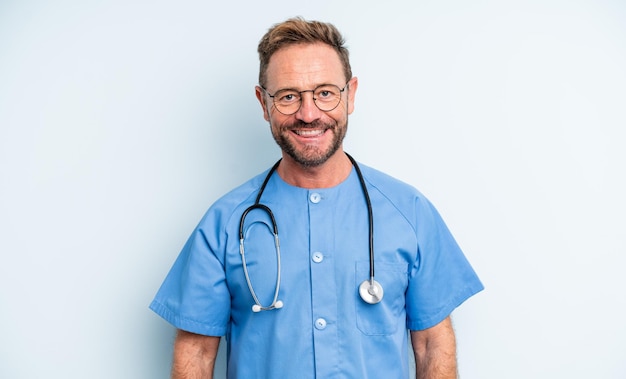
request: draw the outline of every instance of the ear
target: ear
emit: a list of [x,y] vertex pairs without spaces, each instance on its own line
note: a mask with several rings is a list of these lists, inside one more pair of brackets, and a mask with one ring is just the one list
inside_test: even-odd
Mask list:
[[348,114],[352,114],[354,110],[354,104],[355,96],[358,86],[358,79],[357,77],[353,77],[348,83]]
[[255,86],[255,92],[256,96],[259,101],[262,108],[263,109],[264,119],[269,122],[270,121],[269,114],[269,110],[267,106],[266,99],[264,95],[264,90],[259,86]]

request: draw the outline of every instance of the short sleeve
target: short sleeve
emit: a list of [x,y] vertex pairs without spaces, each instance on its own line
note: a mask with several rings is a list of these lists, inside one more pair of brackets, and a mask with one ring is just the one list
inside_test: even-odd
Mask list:
[[434,326],[446,318],[453,310],[470,297],[483,289],[482,284],[439,214],[432,204],[426,198],[418,197],[416,201],[416,218],[417,258],[409,273],[409,287],[406,294],[407,326],[409,330],[422,330]]
[[228,322],[230,318],[230,296],[226,282],[223,263],[216,252],[218,229],[203,221],[194,231],[185,245],[149,307],[153,311],[177,328],[199,334],[217,336],[222,336],[227,332]]

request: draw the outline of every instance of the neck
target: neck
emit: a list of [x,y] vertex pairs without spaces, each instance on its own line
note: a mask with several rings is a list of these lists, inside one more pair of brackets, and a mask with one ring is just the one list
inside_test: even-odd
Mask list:
[[284,181],[291,185],[307,189],[316,188],[327,188],[335,186],[344,181],[349,175],[352,169],[352,164],[348,158],[342,150],[338,150],[334,155],[321,165],[313,167],[304,167],[285,154],[283,154],[283,159],[276,171]]

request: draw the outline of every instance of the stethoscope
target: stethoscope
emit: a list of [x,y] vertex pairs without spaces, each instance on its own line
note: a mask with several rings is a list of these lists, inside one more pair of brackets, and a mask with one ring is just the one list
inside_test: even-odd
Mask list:
[[[254,204],[247,208],[242,214],[240,221],[239,231],[240,243],[240,253],[242,261],[243,269],[247,285],[255,303],[252,307],[252,312],[258,312],[262,311],[282,308],[284,304],[278,297],[280,288],[281,274],[280,246],[276,221],[271,209],[265,205],[259,203],[265,188],[271,177],[279,165],[281,160],[278,160],[270,170],[264,180],[259,190]],[[274,237],[277,266],[277,275],[273,299],[270,305],[264,307],[260,302],[252,285],[249,275],[245,257],[244,240],[244,224],[247,214],[254,209],[259,209],[267,213],[271,221],[271,231]],[[370,198],[361,172],[357,163],[350,155],[346,153],[348,157],[355,169],[363,192],[367,207],[369,226],[369,279],[362,282],[358,287],[360,296],[366,303],[373,304],[379,303],[382,300],[384,292],[382,286],[374,278],[374,266],[373,213]]]

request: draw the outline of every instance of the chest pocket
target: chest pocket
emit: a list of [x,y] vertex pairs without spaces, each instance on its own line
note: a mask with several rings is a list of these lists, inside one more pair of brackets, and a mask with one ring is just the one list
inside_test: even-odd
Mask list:
[[[405,295],[408,284],[408,270],[406,264],[398,263],[376,262],[374,267],[375,271],[375,279],[380,283],[383,288],[384,294],[383,299],[378,304],[368,304],[359,297],[356,302],[356,321],[358,329],[364,334],[369,335],[388,335],[396,333],[399,328],[404,328],[406,324]],[[355,285],[357,289],[362,281],[369,279],[369,262],[363,262],[361,261],[356,263]]]

